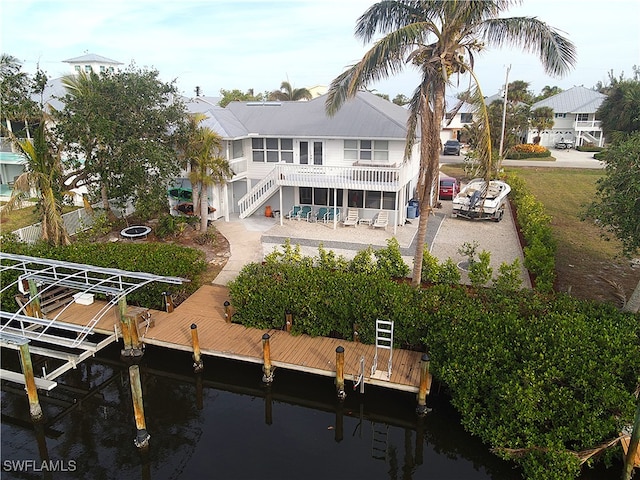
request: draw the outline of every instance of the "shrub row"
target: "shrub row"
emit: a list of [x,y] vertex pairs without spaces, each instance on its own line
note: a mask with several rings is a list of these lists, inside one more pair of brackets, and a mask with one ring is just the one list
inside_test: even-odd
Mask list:
[[599,147],[593,144],[589,143],[579,146],[577,146],[576,149],[577,151],[588,152],[600,152],[604,150],[604,148],[603,147]]
[[565,295],[555,296],[528,290],[491,289],[444,285],[417,289],[402,281],[393,280],[372,261],[347,262],[323,250],[317,258],[302,257],[297,249],[287,245],[284,254],[272,256],[262,264],[248,264],[229,286],[232,302],[237,310],[233,321],[252,327],[282,329],[287,311],[293,314],[292,332],[352,339],[354,323],[363,343],[374,343],[376,319],[393,319],[395,346],[416,348],[430,353],[433,373],[447,388],[467,430],[478,436],[504,458],[512,459],[521,465],[527,477],[533,479],[573,478],[580,470],[579,453],[617,435],[622,425],[632,420],[635,402],[633,394],[640,368],[640,324],[635,316],[621,313],[611,306],[579,301]]
[[[197,250],[171,244],[155,243],[101,243],[93,244],[80,242],[64,247],[53,247],[43,242],[31,245],[20,242],[13,237],[6,235],[2,237],[2,252],[60,260],[75,263],[92,265],[136,272],[146,272],[158,275],[181,277],[191,281],[181,285],[169,285],[157,282],[153,282],[139,289],[127,296],[128,303],[132,305],[143,305],[151,308],[164,309],[162,291],[170,289],[176,297],[184,298],[199,288],[198,275],[205,271],[206,265],[203,253]],[[14,312],[17,307],[13,297],[18,293],[14,286],[14,291],[2,292],[2,310]],[[4,285],[17,280],[17,273],[3,272],[2,283]]]
[[509,174],[506,179],[511,188],[511,198],[516,208],[518,224],[523,237],[526,244],[523,249],[524,257],[524,265],[534,278],[535,288],[542,292],[551,292],[555,281],[555,261],[556,243],[553,237],[551,226],[551,217],[545,211],[543,204],[536,199],[528,190],[523,180],[513,174]]

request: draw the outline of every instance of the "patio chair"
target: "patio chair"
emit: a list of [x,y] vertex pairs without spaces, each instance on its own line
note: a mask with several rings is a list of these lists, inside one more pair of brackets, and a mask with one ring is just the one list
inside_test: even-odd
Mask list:
[[349,209],[346,217],[343,222],[344,227],[345,226],[355,226],[357,225],[359,220],[358,211],[357,209]]
[[[333,207],[329,207],[325,216],[325,223],[332,222],[334,219],[334,209]],[[341,216],[341,212],[340,208],[336,208],[335,211],[335,219],[336,221],[340,221]]]
[[294,205],[292,209],[286,214],[285,218],[290,219],[298,218],[300,211],[302,207],[299,205]]
[[315,215],[315,221],[320,222],[320,221],[325,222],[325,218],[327,214],[327,209],[326,207],[322,207],[320,208],[319,208]]
[[309,221],[312,213],[312,207],[310,206],[303,206],[300,210],[297,218],[298,220],[302,220]]
[[375,228],[382,228],[386,229],[386,228],[388,224],[388,212],[386,211],[380,211],[377,215],[375,220],[373,224],[371,225]]

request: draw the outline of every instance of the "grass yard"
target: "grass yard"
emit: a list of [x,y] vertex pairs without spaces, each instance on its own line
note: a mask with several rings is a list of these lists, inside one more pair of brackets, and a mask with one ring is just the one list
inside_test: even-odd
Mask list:
[[[34,205],[12,211],[13,212],[6,212],[4,208],[0,213],[0,233],[4,234],[39,222],[39,216]],[[64,206],[63,209],[63,213],[67,213],[75,210],[79,207]]]
[[[515,173],[524,179],[530,192],[545,205],[546,212],[553,218],[551,223],[557,244],[556,267],[557,278],[556,287],[558,291],[571,292],[575,297],[603,301],[617,301],[616,294],[622,290],[628,299],[640,279],[640,269],[632,268],[628,259],[620,257],[621,245],[616,239],[606,240],[601,237],[602,230],[592,222],[579,220],[587,205],[594,197],[596,190],[596,182],[603,174],[603,170],[543,167],[505,167],[506,171]],[[461,165],[455,166],[445,165],[441,171],[465,181],[464,173]]]

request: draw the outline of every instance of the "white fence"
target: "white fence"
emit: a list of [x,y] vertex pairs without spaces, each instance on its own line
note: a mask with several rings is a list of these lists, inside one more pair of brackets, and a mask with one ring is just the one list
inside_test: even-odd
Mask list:
[[[89,229],[94,224],[94,216],[84,208],[76,210],[62,215],[65,227],[69,235],[73,235],[79,232]],[[27,243],[35,243],[41,239],[42,235],[42,226],[40,222],[11,232],[16,235],[20,241]],[[125,210],[117,209],[112,204],[111,208],[112,212],[118,217],[128,216],[136,211],[131,204],[126,206]],[[96,204],[91,207],[98,209],[102,207],[102,204]]]

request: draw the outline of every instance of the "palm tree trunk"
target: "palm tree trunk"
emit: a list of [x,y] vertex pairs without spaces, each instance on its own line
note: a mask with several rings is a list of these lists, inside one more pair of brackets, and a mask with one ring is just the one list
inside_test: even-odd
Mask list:
[[208,196],[207,187],[201,184],[201,188],[202,188],[200,196],[200,215],[201,219],[200,226],[200,231],[203,233],[207,231],[208,225]]
[[412,279],[412,286],[417,287],[421,284],[421,271],[428,220],[431,209],[431,192],[439,171],[439,149],[440,141],[439,134],[441,121],[443,117],[445,85],[440,83],[436,88],[435,102],[432,110],[427,96],[423,100],[421,122],[420,167],[420,176],[417,188],[417,192],[420,208],[419,223],[416,241]]
[[635,289],[628,301],[625,304],[622,310],[623,312],[638,313],[640,310],[640,280],[635,288]]

